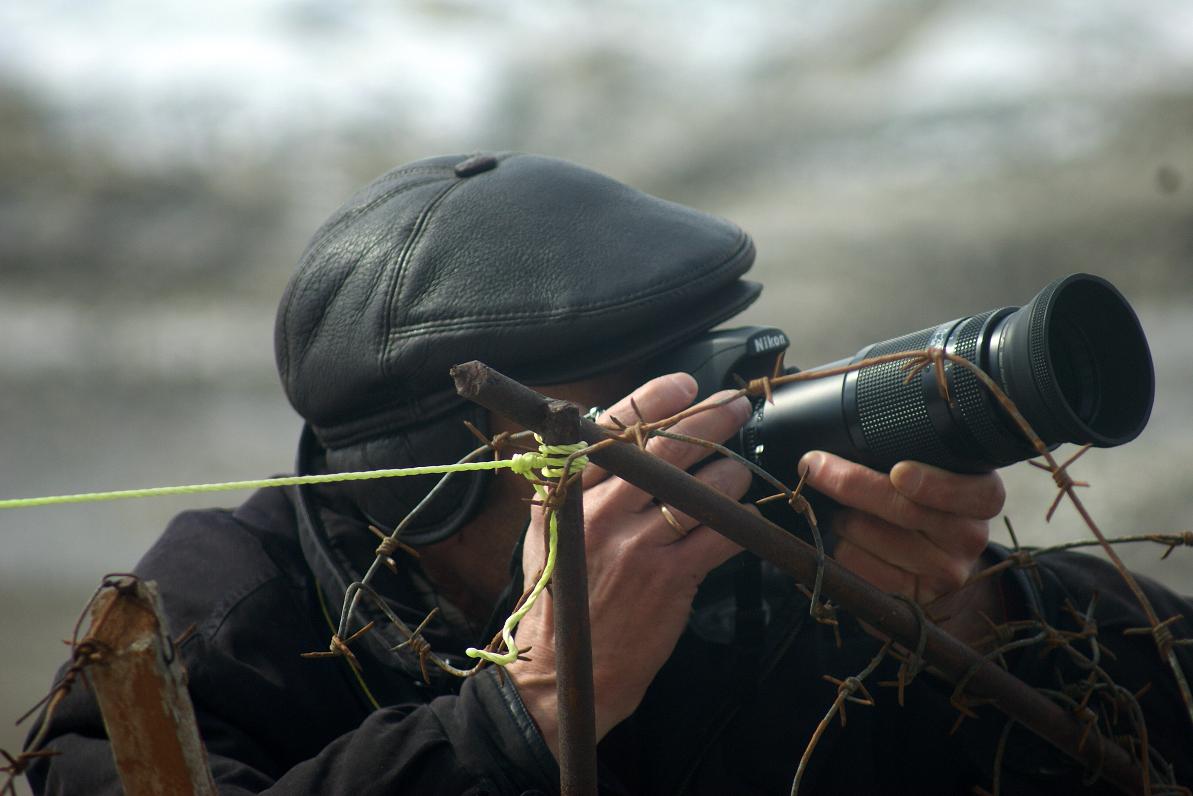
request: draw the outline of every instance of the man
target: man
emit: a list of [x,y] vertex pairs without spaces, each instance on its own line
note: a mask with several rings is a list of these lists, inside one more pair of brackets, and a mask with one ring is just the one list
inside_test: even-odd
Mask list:
[[[524,155],[431,158],[394,170],[353,197],[316,233],[283,299],[277,322],[277,361],[289,399],[307,422],[297,459],[300,472],[330,472],[451,462],[476,445],[464,420],[492,434],[511,427],[454,396],[447,371],[455,363],[477,358],[549,393],[628,421],[667,417],[692,403],[696,385],[683,373],[646,379],[670,349],[741,312],[761,288],[740,278],[754,260],[749,236],[722,220],[651,197],[561,160]],[[516,639],[529,658],[461,680],[421,666],[417,651],[367,598],[352,629],[373,618],[379,625],[352,643],[353,658],[310,660],[300,654],[326,648],[346,590],[375,557],[370,524],[388,533],[422,500],[435,480],[403,478],[285,491],[263,490],[234,511],[195,511],[179,516],[136,569],[159,583],[172,630],[197,629],[180,647],[216,783],[227,793],[550,793],[558,783],[552,612],[548,596],[521,622]],[[878,642],[847,622],[840,646],[831,628],[808,619],[808,601],[791,580],[743,554],[725,538],[592,465],[583,474],[601,789],[613,793],[786,793],[800,753],[834,694],[820,677],[854,675],[872,655]],[[1065,598],[1084,608],[1095,586],[1117,594],[1101,565],[1063,560],[1043,565],[1040,590],[1017,571],[957,592],[970,575],[1005,554],[987,548],[987,521],[1000,511],[1004,495],[997,475],[963,476],[908,462],[882,474],[815,451],[802,461],[811,486],[841,505],[832,522],[837,560],[879,587],[933,605],[947,629],[976,644],[989,632],[985,622],[1036,614],[1060,626]],[[434,650],[459,668],[473,664],[460,653],[491,638],[544,560],[541,511],[527,509],[528,485],[519,476],[458,476],[425,505],[402,535],[410,547],[372,585],[397,616],[412,627],[438,608],[424,635]],[[948,734],[956,715],[942,686],[920,677],[901,708],[883,691],[875,708],[850,710],[848,731],[829,730],[813,757],[802,792],[962,792],[991,785],[1000,720],[993,714]],[[77,689],[54,715],[49,745],[62,753],[30,772],[36,789],[50,792],[119,792],[98,709]],[[1054,789],[1083,775],[1031,741],[1014,735],[1001,772],[1004,787]],[[702,462],[704,450],[656,437],[647,448],[733,498],[743,497],[751,476],[732,460]],[[1169,758],[1190,736],[1156,663],[1132,664],[1125,678],[1153,677],[1159,697],[1143,697],[1149,717],[1179,729],[1157,743]],[[684,420],[677,431],[723,441],[745,421],[748,406],[743,399]],[[1065,661],[1025,655],[1011,662],[1019,673],[1052,686]],[[1148,639],[1115,637],[1122,651],[1154,662]],[[1117,601],[1116,616],[1139,625],[1127,601]],[[1183,604],[1157,591],[1164,617]]]

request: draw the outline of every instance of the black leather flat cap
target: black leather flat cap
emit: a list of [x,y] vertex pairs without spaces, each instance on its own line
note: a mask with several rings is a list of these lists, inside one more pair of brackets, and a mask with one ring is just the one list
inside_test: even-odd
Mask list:
[[455,406],[448,368],[477,358],[526,383],[543,385],[574,381],[651,357],[737,314],[757,297],[761,286],[739,279],[754,261],[753,243],[743,231],[725,220],[651,196],[567,161],[540,156],[510,154],[447,156],[419,161],[387,173],[350,199],[315,233],[283,298],[276,325],[276,350],[281,376],[291,402],[328,448],[349,446],[435,418]]

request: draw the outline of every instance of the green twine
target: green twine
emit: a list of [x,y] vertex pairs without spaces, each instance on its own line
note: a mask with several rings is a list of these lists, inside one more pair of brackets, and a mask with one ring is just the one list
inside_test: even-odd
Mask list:
[[[587,447],[583,442],[570,445],[547,445],[535,434],[539,447],[538,453],[523,453],[504,460],[459,463],[443,465],[283,477],[267,479],[145,488],[139,489],[0,500],[0,509],[29,508],[43,506],[251,489],[460,472],[497,470],[507,468],[531,480],[537,496],[541,501],[548,497],[546,487],[537,482],[536,469],[544,480],[556,480],[566,471],[572,474],[580,472],[588,463],[587,456],[579,456],[568,463],[568,457]],[[466,649],[467,656],[483,659],[497,665],[506,666],[518,659],[519,650],[513,638],[513,631],[521,620],[531,609],[549,582],[555,566],[557,549],[557,521],[554,511],[548,512],[548,551],[542,574],[522,606],[507,619],[501,632],[507,651],[504,655],[473,648]]]
[[[548,511],[548,545],[547,556],[541,576],[520,608],[508,617],[501,632],[507,652],[502,654],[471,647],[466,650],[466,655],[484,660],[500,666],[507,666],[517,660],[520,651],[513,637],[513,631],[521,620],[533,607],[539,596],[549,583],[556,563],[558,531],[555,511]],[[586,442],[569,445],[546,445],[536,433],[535,438],[539,443],[539,461],[532,466],[539,468],[544,481],[556,479],[564,474],[568,456],[586,448]],[[587,456],[580,456],[572,460],[569,473],[581,472],[588,462]],[[542,484],[532,483],[539,500],[545,500],[547,496],[546,488]],[[527,470],[521,474],[530,479],[535,479],[533,472]]]
[[541,466],[539,454],[528,454],[506,460],[460,463],[456,464],[310,475],[277,477],[269,479],[158,487],[139,489],[0,500],[0,509],[28,508],[40,506],[117,500],[124,499],[180,495],[309,484],[315,484],[456,472],[494,470],[508,468],[525,475],[532,467]]

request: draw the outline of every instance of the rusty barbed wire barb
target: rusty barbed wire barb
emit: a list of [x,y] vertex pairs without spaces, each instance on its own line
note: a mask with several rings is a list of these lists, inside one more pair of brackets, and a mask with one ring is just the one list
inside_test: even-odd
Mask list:
[[[1193,547],[1193,531],[1185,531],[1178,535],[1176,541],[1167,541],[1168,546],[1166,552],[1161,556],[1161,560],[1166,560],[1176,548],[1183,545]],[[1156,538],[1151,541],[1158,541]]]
[[430,680],[426,666],[427,659],[433,654],[430,644],[423,638],[422,633],[431,620],[439,613],[439,607],[433,608],[414,630],[406,640],[391,648],[391,652],[408,647],[414,652],[417,658],[424,684],[430,685]]
[[1031,581],[1032,585],[1038,592],[1043,592],[1044,586],[1035,557],[1024,550],[1020,544],[1010,517],[1004,514],[1003,521],[1013,545],[1011,558],[1020,560],[1019,568],[1023,570]]
[[957,681],[949,699],[950,705],[960,713],[949,733],[954,734],[965,718],[978,718],[973,708],[992,703],[990,699],[976,699],[965,693],[969,683],[985,664],[996,659],[1005,661],[1006,653],[1025,648],[1047,641],[1049,635],[1046,630],[1039,630],[1042,623],[1036,622],[1024,622],[1024,627],[1038,630],[1037,634],[1028,638],[1012,640],[985,653],[972,663]]
[[[1084,727],[1079,743],[1083,746],[1089,734],[1096,728],[1097,715],[1086,708],[1087,692],[1080,701],[1065,691],[1040,687],[1039,691],[1067,708]],[[1148,745],[1146,741],[1146,729],[1140,745],[1140,770],[1142,792],[1149,795],[1154,793],[1151,784],[1151,772],[1148,757]],[[1102,777],[1105,761],[1104,750],[1100,750],[1095,766],[1087,768],[1082,777],[1082,785],[1089,788]],[[1135,737],[1128,736],[1129,743],[1122,746],[1134,754]]]
[[[384,598],[370,586],[361,585],[361,589],[372,598],[376,606],[390,622],[407,640],[421,633],[432,619],[438,615],[438,608],[432,609],[429,613],[420,623],[417,629],[412,629],[396,615],[386,602]],[[425,657],[443,671],[458,677],[469,677],[482,667],[478,665],[466,670],[459,669],[432,652]],[[405,646],[401,643],[390,648],[395,651]]]
[[368,530],[378,537],[380,542],[374,553],[392,573],[397,573],[397,565],[393,556],[399,549],[417,559],[420,555],[417,550],[395,538],[386,534],[374,525],[369,523]]
[[1049,522],[1063,497],[1073,488],[1090,486],[1089,482],[1073,480],[1068,471],[1068,467],[1074,463],[1086,452],[1091,448],[1093,444],[1085,444],[1059,466],[1052,462],[1052,466],[1032,460],[1028,461],[1029,465],[1045,471],[1049,472],[1058,488],[1057,493],[1045,514],[1045,522]]
[[[845,704],[850,702],[867,706],[874,706],[875,702],[862,680],[856,676],[849,676],[843,680],[830,675],[822,675],[823,680],[838,687],[838,693],[844,696],[838,712],[841,728],[847,727],[847,713]],[[863,693],[862,697],[854,696],[859,690]]]
[[813,600],[813,591],[800,582],[796,587],[810,601],[809,614],[817,623],[831,628],[834,636],[835,647],[840,650],[843,646],[843,640],[840,630],[840,622],[838,608],[831,600],[822,600],[818,603]]
[[991,630],[991,635],[976,642],[975,646],[985,646],[988,641],[996,642],[998,647],[1014,640],[1017,629],[1024,627],[1035,627],[1035,620],[1016,620],[999,623],[995,622],[990,616],[983,611],[977,611],[978,615]]
[[1178,614],[1151,626],[1123,629],[1123,635],[1152,635],[1158,647],[1167,651],[1175,644],[1176,640],[1170,629],[1173,624],[1185,618]]
[[929,608],[944,598],[966,590],[1009,569],[1017,568],[1026,570],[1035,568],[1037,564],[1031,553],[1025,550],[1017,550],[1011,552],[1005,559],[989,566],[970,576],[962,586],[955,590],[941,595],[928,603]]
[[807,524],[812,537],[816,556],[816,566],[811,593],[805,593],[809,600],[809,614],[816,622],[833,627],[837,649],[841,648],[842,642],[836,608],[827,601],[822,599],[824,573],[827,556],[815,511],[810,503],[803,495],[810,472],[805,468],[795,489],[788,489],[772,476],[768,475],[768,479],[779,486],[782,491],[778,494],[756,501],[756,506],[784,498],[791,509],[802,516]]
[[907,604],[915,614],[919,625],[919,635],[915,649],[904,654],[901,658],[896,681],[880,681],[877,685],[884,686],[894,685],[897,689],[897,702],[900,707],[904,707],[905,703],[904,698],[906,687],[911,684],[926,665],[923,656],[927,643],[927,629],[928,619],[921,605],[915,601],[903,595],[893,593],[889,595]]
[[1094,592],[1091,597],[1090,603],[1085,613],[1081,615],[1066,599],[1064,609],[1068,610],[1076,622],[1080,623],[1082,629],[1081,636],[1090,643],[1091,651],[1088,667],[1083,663],[1078,663],[1084,668],[1088,668],[1099,671],[1103,649],[1098,639],[1098,624],[1094,614],[1095,609],[1098,599],[1098,593]]
[[489,438],[471,422],[467,420],[462,420],[466,428],[480,443],[482,447],[490,449],[494,455],[494,459],[499,459],[507,449],[513,449],[523,452],[533,452],[535,448],[519,444],[514,438],[514,433],[509,431],[503,431]]
[[319,651],[300,653],[300,657],[311,659],[341,657],[345,659],[357,674],[362,673],[361,665],[349,645],[373,629],[375,622],[370,621],[346,639],[342,639],[338,634],[332,634],[328,651]]
[[1003,516],[1004,525],[1012,542],[1012,550],[1017,553],[1020,552],[1021,548],[1012,521],[1008,515]]
[[61,753],[53,750],[44,750],[20,753],[15,757],[5,750],[0,749],[0,755],[6,760],[6,764],[0,767],[0,774],[4,774],[7,778],[0,788],[0,793],[4,796],[17,796],[15,785],[16,778],[24,775],[29,765],[38,759],[53,757]]
[[940,397],[951,406],[953,402],[948,386],[945,365],[944,350],[939,348],[929,348],[924,350],[922,359],[918,358],[910,358],[902,367],[906,374],[903,382],[906,386],[929,366],[933,367],[936,386]]
[[[872,696],[866,688],[863,681],[878,667],[891,648],[893,641],[888,639],[880,648],[863,670],[856,675],[850,676],[842,680],[828,675],[822,676],[826,681],[837,685],[837,693],[828,710],[815,729],[803,752],[793,779],[790,792],[791,796],[797,796],[801,782],[812,754],[835,714],[841,713],[841,726],[845,727],[845,702],[850,701],[859,704],[870,706],[875,704]],[[862,700],[853,696],[859,689],[865,696]]]
[[774,405],[773,388],[773,381],[771,377],[764,376],[757,380],[767,404]]
[[[1193,547],[1193,531],[1181,531],[1172,533],[1155,533],[1128,535],[1107,538],[1106,543],[1112,545],[1139,543],[1154,543],[1166,548],[1160,560],[1168,558],[1175,549],[1185,546]],[[1099,547],[1102,543],[1096,539],[1079,539],[1047,546],[1024,548],[1032,557],[1058,552],[1089,547]]]

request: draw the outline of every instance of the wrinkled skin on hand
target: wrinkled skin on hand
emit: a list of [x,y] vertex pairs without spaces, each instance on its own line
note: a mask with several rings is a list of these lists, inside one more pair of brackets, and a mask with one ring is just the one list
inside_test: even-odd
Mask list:
[[[592,464],[584,471],[584,514],[592,642],[597,739],[633,712],[683,632],[699,583],[713,569],[740,551],[740,547],[676,510],[670,511],[680,529],[675,528],[649,495]],[[975,569],[988,537],[987,520],[1000,512],[1004,493],[997,475],[962,476],[910,461],[898,464],[888,476],[826,453],[812,452],[801,461],[810,485],[842,504],[833,524],[840,539],[835,555],[839,562],[876,586],[928,603],[959,588]],[[518,660],[507,669],[548,745],[557,753],[554,630],[550,599],[541,599],[517,628],[518,647],[530,647],[529,660]],[[692,403],[697,385],[687,374],[672,374],[649,381],[631,394],[647,422],[674,415]],[[742,398],[683,420],[674,431],[719,442],[728,439],[747,419],[750,405]],[[752,477],[743,465],[727,459],[716,459],[695,469],[695,477],[731,498],[741,499]],[[965,589],[956,606],[941,600],[946,613],[957,610],[952,631],[972,636],[980,631],[974,609],[991,610],[992,595],[981,589]],[[535,581],[545,559],[543,511],[535,507],[522,556],[527,588]],[[685,470],[706,459],[706,449],[660,437],[648,442],[650,452]],[[629,422],[638,419],[627,396],[603,415]]]
[[[681,537],[649,495],[591,464],[583,474],[585,526],[597,739],[634,711],[654,676],[671,653],[685,625],[699,584],[710,571],[740,551],[740,547],[676,510],[672,515],[685,532]],[[540,600],[518,627],[516,638],[519,648],[531,647],[530,660],[514,662],[507,669],[549,746],[557,752],[553,616],[549,600]],[[645,421],[654,421],[677,413],[692,403],[697,385],[687,374],[673,374],[650,381],[631,394]],[[677,432],[719,441],[726,439],[747,419],[749,407],[745,398],[691,417],[674,428]],[[730,497],[740,500],[751,482],[748,469],[736,462],[719,458],[695,471],[696,478]],[[535,508],[526,540],[522,562],[529,587],[545,560],[542,511]],[[650,439],[648,451],[682,468],[690,468],[706,456],[706,449],[662,438]],[[606,412],[628,423],[636,419],[628,397]]]
[[838,538],[833,557],[842,565],[883,591],[901,594],[929,607],[929,617],[942,617],[941,628],[972,645],[989,631],[978,611],[998,622],[1003,611],[994,586],[989,581],[961,590],[978,568],[989,537],[988,521],[1001,513],[1006,493],[998,474],[960,475],[920,462],[900,461],[887,475],[819,450],[805,454],[800,463],[800,472],[807,472],[808,484],[837,502],[843,507],[834,514],[832,527]]

